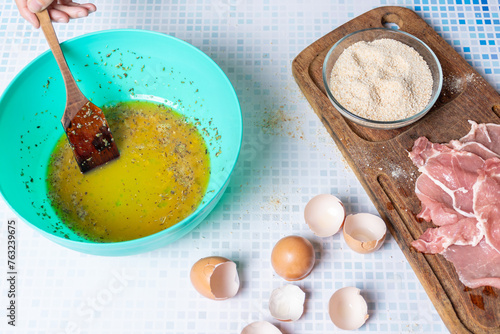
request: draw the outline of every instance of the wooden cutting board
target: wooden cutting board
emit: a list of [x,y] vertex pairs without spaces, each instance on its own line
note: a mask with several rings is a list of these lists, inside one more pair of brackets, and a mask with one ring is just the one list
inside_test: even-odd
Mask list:
[[[500,123],[500,95],[444,40],[413,11],[400,7],[381,7],[370,11],[346,23],[318,40],[301,52],[294,60],[292,66],[293,74],[300,88],[336,143],[387,224],[390,231],[398,243],[447,327],[453,333],[500,333],[500,290],[489,287],[473,289],[466,288],[459,280],[453,266],[440,255],[424,255],[413,250],[409,244],[433,224],[419,221],[415,216],[421,211],[420,202],[414,192],[416,179],[419,173],[408,157],[414,141],[421,136],[425,136],[433,142],[443,143],[464,136],[470,130],[469,119],[481,123]],[[359,126],[342,117],[330,102],[326,94],[322,77],[323,62],[328,51],[343,36],[361,29],[383,27],[384,23],[396,23],[400,29],[417,37],[429,46],[439,58],[443,71],[443,88],[438,101],[428,114],[416,123],[404,128],[395,130],[376,130]]]

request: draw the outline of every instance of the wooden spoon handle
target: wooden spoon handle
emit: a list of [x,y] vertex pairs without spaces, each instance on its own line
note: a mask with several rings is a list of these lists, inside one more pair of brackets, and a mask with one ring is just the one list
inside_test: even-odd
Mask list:
[[78,87],[70,71],[62,51],[56,35],[50,18],[47,9],[46,9],[36,14],[40,22],[41,27],[46,39],[59,67],[63,77],[66,89],[67,100],[65,104],[69,105],[75,102],[86,99]]

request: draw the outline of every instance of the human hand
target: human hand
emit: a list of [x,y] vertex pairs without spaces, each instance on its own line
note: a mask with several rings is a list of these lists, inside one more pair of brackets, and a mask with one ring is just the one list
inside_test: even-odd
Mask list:
[[88,16],[88,14],[96,11],[95,5],[88,3],[82,4],[76,3],[71,0],[15,0],[18,9],[23,18],[30,22],[37,29],[41,26],[35,13],[39,12],[46,8],[47,9],[52,20],[61,23],[67,23],[71,19],[84,17]]

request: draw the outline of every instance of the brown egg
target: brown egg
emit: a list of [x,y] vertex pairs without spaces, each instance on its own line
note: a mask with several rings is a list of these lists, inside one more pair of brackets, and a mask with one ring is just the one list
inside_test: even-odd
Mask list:
[[237,269],[235,263],[223,257],[214,256],[200,259],[193,266],[190,273],[190,278],[193,286],[199,293],[208,298],[215,300],[223,300],[235,296],[239,289],[240,284]]
[[315,253],[312,244],[306,239],[300,236],[287,236],[277,242],[272,251],[271,260],[272,265],[277,274],[286,280],[291,281],[295,281],[300,280],[309,275],[315,264]]

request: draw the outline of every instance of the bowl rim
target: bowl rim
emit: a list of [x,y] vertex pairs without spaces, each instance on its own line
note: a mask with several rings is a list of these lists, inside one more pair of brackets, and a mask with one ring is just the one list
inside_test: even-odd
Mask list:
[[[439,60],[435,54],[429,46],[421,40],[413,35],[399,29],[379,28],[372,28],[357,30],[343,37],[332,46],[328,52],[323,63],[322,73],[325,89],[330,100],[338,111],[344,116],[350,119],[356,123],[367,127],[371,127],[379,129],[393,129],[409,125],[413,123],[425,115],[435,104],[442,90],[443,78],[442,68]],[[373,120],[356,115],[345,108],[335,99],[331,91],[327,80],[326,65],[329,58],[338,45],[349,37],[367,31],[381,31],[405,35],[419,43],[426,49],[429,51],[438,68],[438,86],[435,94],[431,98],[425,108],[419,112],[407,118],[390,121],[385,121]]]
[[[59,44],[64,45],[83,39],[99,35],[131,33],[153,35],[161,38],[165,38],[181,44],[187,47],[205,59],[222,75],[221,78],[231,89],[231,94],[236,104],[239,121],[235,126],[238,126],[240,137],[236,143],[238,144],[234,161],[230,167],[227,176],[219,188],[214,194],[210,201],[202,204],[196,210],[198,216],[202,216],[207,207],[212,203],[216,204],[219,200],[226,187],[239,159],[241,151],[243,139],[243,117],[240,103],[234,87],[226,74],[215,61],[199,48],[179,38],[163,33],[155,31],[143,29],[107,29],[80,35],[69,39]],[[110,250],[131,249],[136,243],[145,244],[154,243],[160,238],[186,228],[190,230],[196,226],[190,227],[190,223],[195,219],[194,212],[179,222],[163,230],[150,235],[135,239],[116,242],[101,242],[72,240],[55,234],[50,233],[32,223],[16,210],[5,197],[2,187],[0,187],[0,196],[12,211],[20,218],[30,226],[50,239],[55,238],[54,241],[71,249],[87,253],[80,246],[90,246],[98,252],[106,249]],[[43,57],[52,52],[49,48],[32,60],[27,64],[13,77],[0,96],[0,105],[14,85],[17,80],[30,68]],[[179,239],[176,238],[173,242]]]

